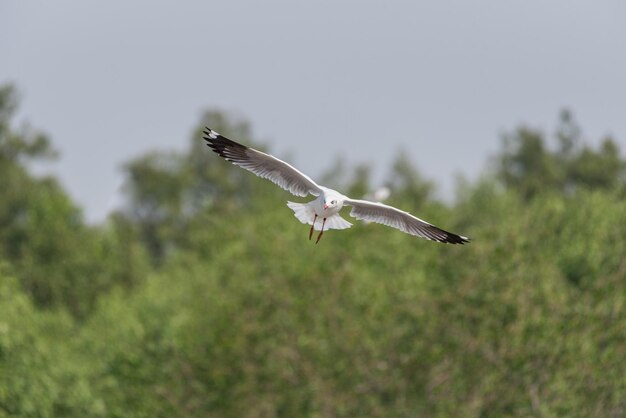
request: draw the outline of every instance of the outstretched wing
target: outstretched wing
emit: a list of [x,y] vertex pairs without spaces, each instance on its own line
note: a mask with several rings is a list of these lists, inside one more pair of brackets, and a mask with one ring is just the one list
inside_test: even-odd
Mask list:
[[363,200],[347,199],[344,204],[352,206],[350,215],[360,220],[364,220],[379,223],[388,226],[396,228],[408,234],[444,243],[459,244],[463,244],[470,241],[467,237],[461,236],[448,232],[418,218],[409,213],[387,205]]
[[235,142],[221,135],[215,131],[209,128],[205,128],[203,137],[207,142],[209,147],[219,155],[232,163],[250,171],[260,177],[268,179],[282,188],[297,196],[306,196],[310,194],[317,196],[321,193],[321,188],[312,179],[289,164],[270,155]]

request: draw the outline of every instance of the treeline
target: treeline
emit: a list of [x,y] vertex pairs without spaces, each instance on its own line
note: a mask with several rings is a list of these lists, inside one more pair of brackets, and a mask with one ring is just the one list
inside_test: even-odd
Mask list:
[[[17,97],[13,87],[0,88],[0,320],[0,416],[33,417],[207,417],[255,417],[560,416],[626,416],[626,230],[626,163],[616,140],[608,138],[591,147],[570,112],[561,113],[554,136],[523,126],[503,136],[501,149],[477,182],[460,181],[454,206],[435,200],[434,186],[402,155],[391,168],[389,202],[435,223],[474,238],[468,246],[439,245],[374,224],[332,233],[317,247],[306,240],[307,230],[283,203],[292,197],[274,186],[209,154],[199,135],[203,125],[262,148],[248,123],[215,110],[203,115],[185,153],[155,151],[125,164],[125,205],[102,225],[86,225],[80,210],[54,178],[34,176],[29,168],[33,161],[56,156],[50,139],[33,128],[15,128]],[[339,164],[329,170],[348,172],[347,183],[335,185],[358,196],[372,190],[367,166],[348,169]]]

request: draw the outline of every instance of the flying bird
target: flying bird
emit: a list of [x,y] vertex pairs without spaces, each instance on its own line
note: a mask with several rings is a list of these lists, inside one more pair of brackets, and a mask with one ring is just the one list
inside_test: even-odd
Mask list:
[[444,243],[461,244],[469,242],[469,238],[446,231],[395,207],[366,200],[352,199],[332,189],[319,185],[310,178],[289,164],[273,156],[238,143],[223,136],[210,128],[205,128],[203,137],[213,151],[228,161],[274,183],[295,195],[304,197],[310,194],[317,198],[307,203],[296,203],[288,201],[287,206],[293,210],[296,218],[305,224],[311,225],[309,233],[310,241],[314,230],[320,231],[316,241],[317,245],[326,229],[345,229],[353,225],[338,214],[344,205],[351,206],[350,216],[360,220],[378,223],[398,229],[408,234]]

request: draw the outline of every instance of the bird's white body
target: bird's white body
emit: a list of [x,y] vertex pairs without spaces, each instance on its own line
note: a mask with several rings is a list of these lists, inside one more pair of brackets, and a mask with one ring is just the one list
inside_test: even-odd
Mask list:
[[307,203],[302,203],[288,202],[287,205],[293,210],[295,215],[302,223],[312,225],[315,230],[321,231],[323,225],[323,230],[334,229],[345,229],[351,227],[351,223],[342,218],[339,214],[344,202],[347,197],[334,190],[320,186],[321,192],[316,199]]

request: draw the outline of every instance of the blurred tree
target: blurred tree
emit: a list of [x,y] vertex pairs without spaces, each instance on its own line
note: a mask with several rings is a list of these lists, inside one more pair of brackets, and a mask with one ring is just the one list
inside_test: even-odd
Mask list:
[[76,337],[76,328],[68,315],[58,312],[40,312],[33,305],[27,295],[22,292],[16,279],[5,275],[5,267],[0,263],[0,417],[52,417],[56,416],[71,417],[97,417],[104,416],[102,402],[91,391],[85,376],[81,356],[72,350],[71,339]]
[[[167,246],[172,244],[175,228],[183,222],[183,195],[190,181],[185,171],[184,158],[180,155],[173,153],[161,153],[153,152],[131,162],[125,166],[126,176],[125,191],[130,197],[125,213],[129,221],[136,224],[140,232],[140,236],[146,247],[153,261],[157,263],[163,260],[168,250]],[[122,218],[123,214],[117,214],[118,218]]]
[[500,162],[499,176],[505,186],[518,190],[523,197],[530,198],[543,190],[557,188],[562,181],[564,174],[554,155],[547,150],[542,133],[526,128],[520,128],[513,134],[503,136],[504,150],[499,158]]
[[161,266],[168,255],[177,249],[183,248],[188,239],[189,227],[195,217],[206,211],[220,213],[251,205],[251,195],[255,189],[252,182],[254,177],[242,170],[234,170],[218,158],[211,158],[205,142],[202,138],[202,130],[207,126],[227,136],[249,145],[255,143],[250,137],[250,129],[247,122],[217,111],[207,111],[201,118],[199,125],[193,130],[189,149],[186,153],[170,152],[152,152],[125,165],[126,180],[124,188],[126,195],[126,203],[124,209],[117,215],[125,218],[138,229],[140,238],[145,245],[154,265]]
[[359,199],[363,198],[366,194],[370,192],[370,178],[371,170],[369,166],[365,164],[358,164],[354,169],[351,181],[346,190],[347,194],[352,197]]
[[575,153],[580,147],[582,130],[581,129],[574,119],[572,112],[567,109],[563,109],[560,113],[556,134],[556,138],[558,142],[558,152],[557,154],[562,160],[567,161],[571,160]]
[[432,200],[435,188],[433,183],[425,179],[421,173],[413,166],[406,152],[400,152],[393,163],[390,178],[387,185],[391,191],[391,197],[395,202],[402,201],[401,205],[406,207],[407,210],[415,210],[420,208],[427,203]]
[[[0,177],[3,183],[0,189],[0,258],[8,261],[21,285],[39,306],[56,307],[65,307],[78,316],[83,316],[90,312],[98,296],[115,285],[138,280],[129,276],[144,273],[137,270],[132,273],[114,268],[122,255],[117,246],[121,240],[115,229],[110,234],[104,229],[88,227],[84,223],[80,209],[76,206],[54,178],[50,177],[37,178],[29,173],[27,164],[31,161],[56,155],[47,137],[28,128],[17,130],[10,125],[18,102],[14,87],[7,86],[0,88]],[[133,268],[141,264],[141,257],[137,251],[125,265],[133,264]]]
[[333,161],[329,167],[322,173],[319,179],[318,183],[334,189],[339,191],[346,190],[347,184],[341,180],[347,178],[347,174],[348,170],[347,164],[341,156],[337,156]]
[[582,147],[582,148],[571,164],[569,172],[569,182],[573,184],[577,187],[589,189],[613,189],[624,185],[626,178],[626,162],[621,158],[619,148],[616,142],[610,138],[606,138],[602,143],[599,150],[595,151],[587,146]]
[[581,131],[570,111],[565,110],[561,112],[556,135],[557,148],[553,151],[549,148],[544,135],[540,132],[526,127],[518,128],[513,134],[505,134],[503,138],[503,149],[497,158],[497,176],[505,187],[515,190],[526,200],[546,192],[570,194],[580,189],[612,189],[624,186],[626,178],[626,166],[616,142],[609,138],[605,139],[597,151],[587,145],[581,145]]
[[15,88],[11,85],[4,85],[0,87],[0,165],[18,164],[26,160],[46,158],[52,158],[56,156],[56,152],[52,148],[49,139],[43,133],[34,131],[28,126],[19,131],[12,128],[11,123],[19,102]]

